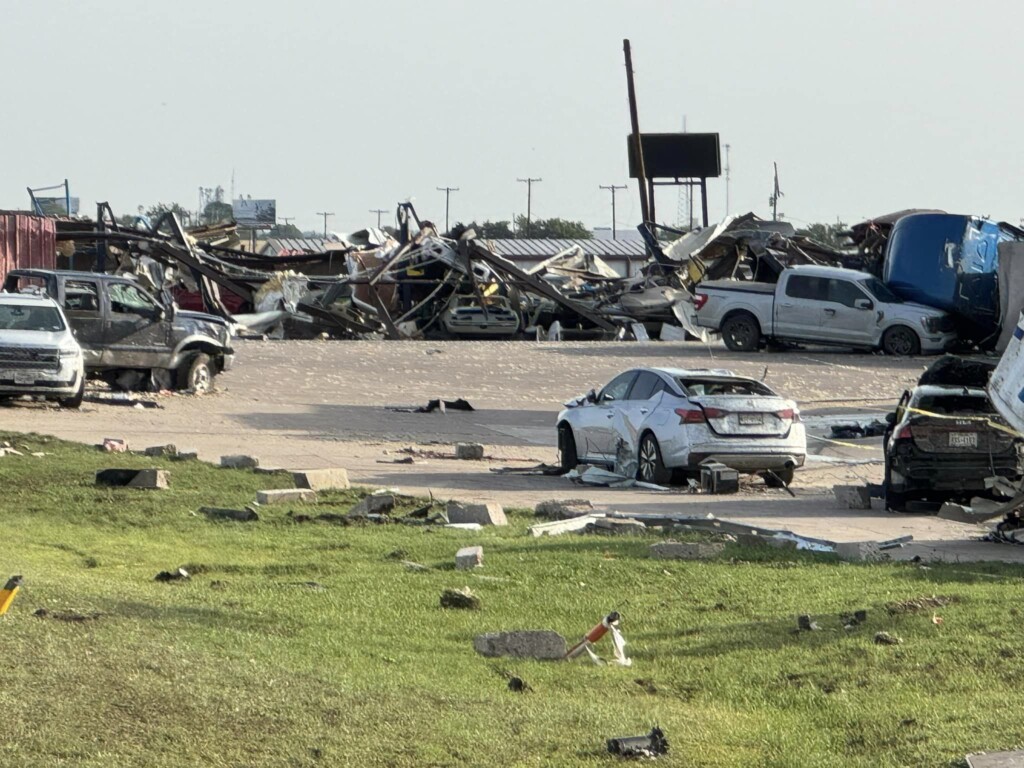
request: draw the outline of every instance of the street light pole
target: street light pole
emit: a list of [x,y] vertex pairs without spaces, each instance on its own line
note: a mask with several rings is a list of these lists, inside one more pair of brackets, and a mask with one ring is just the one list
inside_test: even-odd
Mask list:
[[449,232],[449,209],[450,193],[459,191],[459,188],[455,188],[447,186],[445,187],[436,187],[437,191],[444,191],[446,195],[445,214],[445,233]]
[[528,190],[527,212],[526,229],[526,237],[530,238],[532,204],[532,184],[542,182],[542,178],[517,178],[518,182],[527,184]]
[[608,190],[611,192],[612,209],[612,239],[617,240],[616,203],[616,190],[626,189],[625,185],[613,185],[599,185],[599,189]]
[[387,209],[370,209],[369,212],[377,214],[377,228],[380,229],[381,227],[381,215],[387,212]]
[[327,221],[328,217],[333,217],[335,214],[332,212],[317,212],[317,215],[324,217],[324,238],[328,237],[327,236]]

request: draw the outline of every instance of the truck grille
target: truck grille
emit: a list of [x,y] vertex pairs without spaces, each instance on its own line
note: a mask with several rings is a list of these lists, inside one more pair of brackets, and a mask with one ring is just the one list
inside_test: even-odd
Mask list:
[[59,369],[59,356],[57,348],[17,347],[0,347],[0,368]]

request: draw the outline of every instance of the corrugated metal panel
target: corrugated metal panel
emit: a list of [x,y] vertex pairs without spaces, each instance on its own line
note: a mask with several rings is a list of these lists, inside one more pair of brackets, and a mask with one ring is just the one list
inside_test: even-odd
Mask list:
[[547,259],[575,245],[580,246],[586,254],[603,258],[634,259],[645,260],[646,256],[645,244],[639,240],[559,239],[495,239],[486,241],[493,251],[499,255],[517,261],[524,258]]
[[55,219],[16,212],[0,212],[0,281],[11,269],[22,268],[56,269],[56,224]]

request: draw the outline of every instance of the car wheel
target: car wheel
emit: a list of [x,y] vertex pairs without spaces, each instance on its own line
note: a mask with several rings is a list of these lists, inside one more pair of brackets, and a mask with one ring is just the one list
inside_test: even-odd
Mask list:
[[560,462],[560,467],[563,473],[569,472],[577,467],[578,463],[578,458],[575,439],[572,429],[568,424],[561,424],[558,429],[558,443]]
[[895,326],[888,329],[884,334],[882,340],[882,348],[888,354],[896,356],[909,356],[918,355],[921,349],[920,340],[916,332],[905,326]]
[[731,351],[740,352],[755,351],[759,348],[761,337],[761,330],[757,319],[752,315],[746,312],[741,312],[728,317],[721,327],[721,334],[726,347]]
[[204,353],[198,353],[181,365],[178,371],[177,389],[191,391],[197,394],[205,394],[212,390],[214,374],[209,356]]
[[657,440],[652,433],[645,433],[639,444],[637,478],[642,481],[659,485],[666,485],[670,483],[672,478],[672,471],[665,467]]
[[83,375],[81,379],[80,384],[75,394],[70,397],[60,399],[59,403],[62,408],[77,409],[81,406],[84,396],[85,377]]
[[763,478],[767,487],[772,488],[785,488],[790,486],[794,478],[795,472],[794,468],[787,468],[764,473]]

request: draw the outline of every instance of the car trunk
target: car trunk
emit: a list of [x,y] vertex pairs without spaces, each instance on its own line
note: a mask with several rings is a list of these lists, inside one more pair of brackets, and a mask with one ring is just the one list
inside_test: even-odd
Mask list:
[[1012,450],[1014,439],[1012,435],[994,428],[977,418],[940,418],[928,416],[920,416],[911,420],[909,424],[912,439],[915,447],[924,452],[940,454],[974,454],[983,455],[1001,453]]
[[793,422],[795,412],[792,403],[780,397],[773,396],[711,395],[690,397],[690,402],[698,404],[704,412],[708,426],[717,435],[725,437],[780,437],[787,434]]

